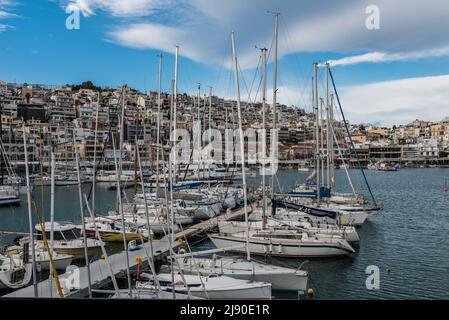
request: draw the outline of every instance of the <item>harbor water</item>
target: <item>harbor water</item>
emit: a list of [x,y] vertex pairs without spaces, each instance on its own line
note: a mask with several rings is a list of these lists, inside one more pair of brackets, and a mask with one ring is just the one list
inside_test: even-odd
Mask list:
[[[308,261],[283,259],[274,262],[283,265],[297,267],[303,263],[303,268],[310,273],[310,287],[314,288],[314,299],[449,299],[449,293],[449,209],[449,194],[443,191],[445,178],[449,176],[449,169],[438,169],[403,169],[396,172],[365,171],[377,202],[383,205],[384,211],[374,213],[364,225],[358,230],[361,240],[353,256],[344,258],[312,259]],[[76,186],[56,187],[55,220],[80,222],[80,209],[78,199],[78,190]],[[7,206],[0,208],[0,231],[28,232],[28,213],[26,195],[22,195],[22,206]],[[96,191],[96,212],[106,214],[107,210],[115,207],[116,191],[98,185]],[[277,175],[278,188],[288,191],[295,183],[302,183],[309,173],[292,170],[280,170]],[[46,221],[50,220],[50,188],[45,186],[42,194],[40,188],[36,187],[33,194],[38,210],[42,211]],[[379,267],[379,288],[370,290],[365,286],[369,275],[366,269]],[[357,190],[361,191],[368,195],[361,173],[355,170],[350,170],[351,177]],[[344,170],[337,170],[337,191],[346,192],[350,191]],[[16,236],[2,233],[0,237],[2,245],[9,244]],[[297,298],[296,294],[280,292],[274,292],[276,298]],[[197,249],[211,247],[210,243],[206,242],[198,245]],[[88,194],[90,186],[84,185],[84,189]],[[257,178],[250,181],[254,184],[258,184]],[[33,219],[37,222],[36,216],[33,210]],[[126,192],[131,197],[132,189]],[[40,206],[43,197],[45,206]]]

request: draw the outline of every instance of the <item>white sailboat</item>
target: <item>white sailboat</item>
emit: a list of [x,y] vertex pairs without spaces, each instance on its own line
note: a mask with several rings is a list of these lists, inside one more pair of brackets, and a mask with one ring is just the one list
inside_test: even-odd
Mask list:
[[[266,256],[271,256],[291,258],[324,257],[343,256],[354,253],[355,251],[344,237],[322,235],[318,233],[313,236],[309,236],[307,232],[299,232],[296,230],[286,230],[265,229],[261,230],[249,231],[249,250],[252,254]],[[246,242],[246,232],[239,232],[231,235],[221,234],[209,234],[209,237],[217,248],[236,247]],[[245,249],[232,249],[232,251],[244,253]]]
[[19,205],[21,201],[20,197],[20,193],[12,186],[6,185],[1,185],[0,188],[0,206],[7,205]]
[[214,274],[227,276],[238,279],[247,280],[251,280],[259,282],[268,282],[272,284],[272,289],[279,290],[289,290],[306,292],[308,285],[308,272],[303,270],[276,266],[255,261],[249,261],[238,258],[228,257],[219,257],[215,255],[211,258],[207,258],[187,257],[178,259],[180,267],[184,273],[193,274],[199,274],[205,276],[213,275]]
[[[68,223],[66,224],[58,222],[54,222],[53,225],[54,240],[53,245],[53,250],[59,253],[73,256],[74,259],[80,259],[84,258],[84,239],[79,230],[75,225]],[[101,248],[98,240],[92,239],[87,239],[87,251],[89,257],[94,257],[99,253]],[[37,233],[37,238],[36,242],[37,246],[44,247],[41,225],[39,224],[35,226]],[[45,222],[44,226],[46,237],[47,239],[51,239],[50,231],[52,227],[50,222]]]
[[[225,276],[213,275],[208,276],[186,275],[175,274],[173,279],[172,275],[168,273],[159,273],[156,277],[159,282],[162,291],[174,291],[175,293],[188,294],[196,297],[208,299],[267,299],[271,299],[272,295],[271,284],[266,282],[260,282],[241,280]],[[156,289],[153,275],[143,273],[139,276],[147,281],[136,281],[136,289],[141,290],[147,289],[152,290]]]
[[5,256],[0,253],[0,289],[18,289],[26,286],[30,283],[32,276],[32,264],[28,262],[24,262],[21,256],[17,255]]
[[[36,257],[36,261],[37,269],[40,270],[49,271],[51,267],[50,256],[45,248],[38,245],[36,245],[35,253]],[[71,263],[74,258],[70,255],[53,251],[51,257],[55,266],[56,270],[65,270]],[[6,253],[5,251],[7,257],[17,255],[20,257],[23,257],[23,246],[14,245],[7,248]]]

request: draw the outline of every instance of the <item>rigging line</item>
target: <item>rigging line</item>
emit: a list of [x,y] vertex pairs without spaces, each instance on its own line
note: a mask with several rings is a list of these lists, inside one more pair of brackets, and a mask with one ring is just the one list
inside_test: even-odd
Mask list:
[[359,168],[363,176],[364,180],[369,192],[375,206],[377,206],[377,205],[376,201],[369,184],[364,171],[361,165],[360,158],[355,148],[349,129],[348,125],[345,118],[338,94],[333,76],[333,74],[330,68],[329,69],[329,73],[332,83],[334,91],[336,96],[340,111],[342,115],[343,121],[348,135],[352,149],[356,157]]
[[[306,72],[302,72],[302,68],[300,66],[297,55],[294,53],[289,44],[289,42],[292,42],[291,39],[289,30],[285,21],[285,19],[279,19],[281,22],[281,28],[282,26],[285,32],[285,41],[287,48],[289,52],[292,52],[293,59],[299,72],[298,73],[294,73],[297,78],[300,89],[301,87],[301,82],[299,78],[299,74],[301,74],[303,78],[303,83],[309,84],[308,78],[311,78],[309,77],[305,77]],[[305,106],[307,106],[306,100],[303,98],[304,107]],[[305,90],[306,86],[305,88],[304,86],[304,92]]]
[[215,82],[215,88],[218,88],[223,71],[226,64],[226,59],[228,58],[228,54],[229,41],[230,41],[229,39],[225,47],[224,45],[222,59],[221,58],[222,63],[220,65],[218,74],[217,78]]
[[[337,139],[340,138],[344,140],[344,144],[347,151],[349,147],[347,141],[341,131],[342,130],[335,130],[334,126],[333,125],[331,126],[333,133],[334,131],[336,143],[338,148],[340,148],[339,144]],[[353,185],[356,184],[356,185],[358,189],[362,189],[366,189],[362,187],[357,179],[354,179],[354,183],[352,180],[351,175],[348,170],[345,170],[348,179],[354,194],[355,192]],[[336,108],[334,115],[336,115],[340,123],[343,122],[341,118],[340,114]],[[343,164],[347,164],[346,163],[343,158],[343,153],[339,149],[341,159]],[[348,163],[349,167],[350,163]]]
[[240,72],[241,77],[243,80],[244,85],[248,95],[246,106],[254,104],[253,103],[251,100],[251,93],[253,85],[254,82],[258,72],[259,64],[260,66],[261,57],[259,57],[259,61],[253,78],[250,90],[249,90],[245,79],[244,74],[241,67],[239,61],[238,64],[238,68]]

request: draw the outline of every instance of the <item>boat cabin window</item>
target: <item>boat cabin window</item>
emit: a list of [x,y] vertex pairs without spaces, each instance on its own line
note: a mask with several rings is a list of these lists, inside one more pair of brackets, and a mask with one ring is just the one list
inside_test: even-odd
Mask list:
[[[64,236],[59,231],[55,231],[54,234],[54,240],[59,241],[64,240]],[[43,240],[42,232],[38,231],[36,236],[37,240]],[[49,231],[45,231],[46,235],[47,241],[50,241],[51,238],[50,235],[51,232]]]
[[66,240],[75,240],[80,238],[81,236],[80,231],[79,233],[78,229],[70,229],[62,232]]

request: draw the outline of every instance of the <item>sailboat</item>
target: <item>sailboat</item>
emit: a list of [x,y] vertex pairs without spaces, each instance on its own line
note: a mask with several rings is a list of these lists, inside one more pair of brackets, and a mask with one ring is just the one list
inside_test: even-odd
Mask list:
[[147,230],[141,224],[141,226],[125,221],[125,228],[121,222],[121,216],[117,216],[114,218],[109,216],[107,217],[97,217],[93,220],[89,218],[85,218],[85,228],[87,236],[91,238],[96,238],[96,231],[98,231],[103,240],[107,242],[123,242],[123,238],[125,233],[126,241],[139,240],[141,239],[141,237],[145,240],[153,236],[153,232],[151,230]]
[[157,288],[154,281],[157,277],[161,290],[165,291],[191,295],[196,297],[208,299],[262,299],[269,300],[272,296],[271,284],[267,282],[261,282],[242,280],[220,275],[212,274],[208,276],[204,276],[184,274],[185,275],[175,274],[173,278],[170,273],[161,273],[155,276],[146,273],[142,273],[138,276],[146,281],[140,280],[136,282],[136,289],[142,290],[143,289],[155,290]]
[[[233,257],[221,257],[214,254],[212,258],[206,258],[190,257],[178,258],[178,264],[184,273],[193,274],[199,274],[205,276],[216,274],[228,276],[233,278],[245,280],[251,280],[259,282],[267,282],[271,283],[273,289],[278,290],[299,291],[306,292],[308,285],[308,275],[307,271],[299,269],[295,269],[271,265],[256,261],[249,261]],[[175,264],[175,270],[179,269]]]
[[18,289],[26,286],[30,283],[32,276],[32,264],[23,258],[28,256],[13,254],[15,255],[6,256],[0,253],[0,289]]
[[9,205],[20,205],[21,200],[19,192],[12,186],[8,185],[1,185],[0,188],[0,206]]
[[[73,256],[74,259],[79,259],[84,258],[84,240],[80,231],[76,225],[69,223],[53,222],[54,240],[53,250],[59,253]],[[89,257],[95,257],[100,251],[100,245],[97,239],[87,239],[87,251]],[[36,242],[37,246],[42,247],[44,246],[41,226],[39,223],[35,228],[37,232],[37,238]],[[45,222],[44,225],[45,233],[47,239],[51,239],[50,231],[52,227],[50,222]]]

